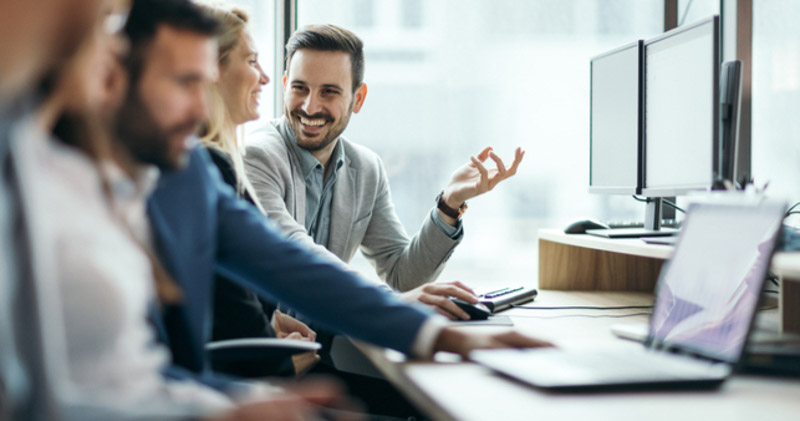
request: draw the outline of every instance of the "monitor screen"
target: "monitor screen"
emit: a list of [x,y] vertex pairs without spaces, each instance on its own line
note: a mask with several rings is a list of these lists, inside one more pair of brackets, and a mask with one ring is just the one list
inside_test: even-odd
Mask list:
[[596,193],[625,194],[639,194],[640,130],[641,42],[636,42],[591,58],[590,143],[590,170],[589,191]]
[[644,93],[643,104],[644,126],[643,146],[644,150],[642,189],[642,194],[653,197],[672,196],[694,190],[711,189],[717,164],[719,99],[719,79],[718,16],[693,24],[675,29],[644,43]]
[[745,344],[752,318],[759,300],[785,209],[784,203],[765,203],[760,205],[731,206],[727,205],[697,204],[690,209],[671,260],[664,266],[658,286],[657,297],[650,324],[650,335],[654,342],[682,348],[734,363],[739,357]]

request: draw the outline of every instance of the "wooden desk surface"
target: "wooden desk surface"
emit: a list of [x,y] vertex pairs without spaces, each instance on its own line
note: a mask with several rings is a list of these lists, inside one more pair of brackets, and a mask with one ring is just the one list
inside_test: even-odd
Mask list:
[[[718,391],[644,391],[603,393],[562,394],[544,392],[496,374],[481,366],[471,363],[442,361],[458,361],[456,356],[439,354],[436,362],[407,362],[397,353],[373,347],[361,346],[367,355],[384,375],[434,420],[508,420],[555,419],[676,420],[702,419],[707,420],[795,420],[800,419],[800,379],[736,375],[725,383]],[[615,338],[610,332],[610,326],[619,323],[645,323],[648,317],[639,310],[535,310],[513,309],[504,313],[512,316],[516,330],[551,341],[562,347],[615,346],[622,352],[641,345]],[[652,300],[651,294],[626,292],[584,292],[542,291],[534,304],[538,306],[586,305],[649,305]],[[773,310],[762,314],[759,318],[776,319]],[[464,326],[464,329],[504,329],[495,327]]]

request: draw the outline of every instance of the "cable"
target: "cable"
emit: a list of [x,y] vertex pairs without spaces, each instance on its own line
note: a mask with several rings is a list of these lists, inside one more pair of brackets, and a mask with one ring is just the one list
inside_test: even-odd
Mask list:
[[664,199],[663,198],[663,202],[667,205],[685,214],[686,212],[686,211],[679,207],[674,203],[668,200]]
[[[671,201],[664,199],[662,199],[663,203],[685,214],[686,212],[685,210],[681,208]],[[650,198],[641,198],[635,195],[632,195],[632,198],[637,201],[644,203],[649,203],[654,199]]]
[[796,207],[800,206],[800,202],[797,202],[792,205],[792,206],[788,208],[786,212],[787,212],[787,217],[791,211],[793,211]]
[[613,315],[611,314],[596,315],[582,314],[554,315],[550,316],[540,315],[536,316],[532,315],[515,315],[512,317],[519,318],[544,319],[550,320],[552,319],[573,318],[589,318],[593,319],[608,318],[623,318],[639,316],[651,316],[653,313],[645,312],[636,312],[638,313],[620,314]]
[[535,310],[617,310],[640,309],[653,309],[653,306],[558,306],[550,307],[532,306],[516,305],[512,305],[513,308],[517,308]]

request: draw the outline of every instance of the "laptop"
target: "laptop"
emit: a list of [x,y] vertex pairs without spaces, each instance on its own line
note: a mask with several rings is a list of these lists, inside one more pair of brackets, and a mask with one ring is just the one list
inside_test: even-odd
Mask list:
[[470,359],[503,374],[540,388],[559,390],[580,390],[620,388],[671,387],[709,388],[718,386],[732,373],[734,366],[741,358],[756,311],[758,302],[785,211],[784,203],[766,202],[758,205],[695,204],[690,208],[672,257],[663,267],[659,279],[653,313],[650,319],[647,338],[643,347],[624,350],[592,347],[588,349],[477,350],[470,353]]

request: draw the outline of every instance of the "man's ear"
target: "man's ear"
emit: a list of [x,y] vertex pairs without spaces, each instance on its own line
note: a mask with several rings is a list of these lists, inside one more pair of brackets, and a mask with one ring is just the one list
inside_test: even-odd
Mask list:
[[353,112],[358,113],[362,107],[364,103],[367,93],[367,87],[366,83],[362,83],[355,91],[354,100]]
[[282,81],[284,89],[285,90],[287,82],[287,73],[285,72],[282,77]]

